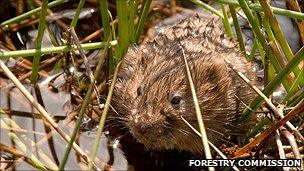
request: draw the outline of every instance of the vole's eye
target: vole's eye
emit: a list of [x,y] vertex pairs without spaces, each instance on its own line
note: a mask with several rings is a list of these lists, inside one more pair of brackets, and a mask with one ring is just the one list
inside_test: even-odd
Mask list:
[[142,95],[144,87],[145,86],[142,85],[138,86],[137,90],[137,94],[138,96]]
[[181,97],[178,95],[172,95],[172,96],[170,101],[173,106],[176,107],[180,104],[181,100]]

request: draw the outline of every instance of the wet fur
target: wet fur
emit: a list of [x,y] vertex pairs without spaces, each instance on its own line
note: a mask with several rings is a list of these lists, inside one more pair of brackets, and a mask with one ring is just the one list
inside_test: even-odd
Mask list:
[[[191,93],[187,77],[181,49],[184,49],[196,90],[199,103],[203,110],[203,118],[209,140],[216,144],[229,139],[230,135],[238,133],[235,123],[235,120],[244,107],[243,103],[247,104],[254,96],[253,92],[227,65],[223,59],[224,57],[230,60],[236,68],[254,82],[255,80],[255,75],[249,62],[245,60],[236,44],[226,38],[220,26],[213,20],[196,16],[182,21],[174,26],[166,27],[163,32],[156,36],[154,40],[138,47],[134,46],[130,48],[124,59],[120,69],[111,104],[113,108],[108,119],[109,127],[124,135],[129,135],[137,141],[144,144],[146,149],[156,150],[160,151],[174,149],[181,151],[189,151],[195,153],[202,153],[202,148],[201,139],[182,121],[181,115],[198,130],[198,126]],[[170,102],[170,96],[178,94],[182,99],[180,105],[174,107]]]

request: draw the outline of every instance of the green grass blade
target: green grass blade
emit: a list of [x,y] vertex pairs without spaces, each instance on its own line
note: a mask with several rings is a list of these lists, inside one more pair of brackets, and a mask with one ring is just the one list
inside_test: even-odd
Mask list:
[[[275,7],[271,7],[271,8],[274,13],[275,14],[290,17],[290,18],[304,20],[304,14],[300,12],[289,10],[279,8]],[[227,4],[240,7],[241,6],[237,0],[211,0],[209,1],[217,2],[223,4]],[[258,3],[251,3],[247,5],[249,8],[255,11],[262,11],[262,8],[260,4]]]
[[233,38],[233,34],[231,26],[229,22],[227,11],[226,12],[225,5],[223,4],[221,4],[222,14],[223,12],[223,17],[222,21],[226,32],[229,38]]
[[128,21],[129,14],[128,13],[128,2],[123,0],[116,0],[116,4],[118,21],[118,46],[119,50],[118,53],[116,57],[116,63],[121,60],[121,59],[127,50],[128,46],[129,46],[130,40]]
[[224,18],[223,14],[219,11],[205,3],[201,1],[197,0],[191,0],[192,2],[201,7],[213,13],[221,18]]
[[[292,69],[296,67],[299,63],[300,62],[304,60],[304,47],[302,47],[295,55],[291,61],[283,68],[281,72],[279,72],[265,88],[263,91],[264,94],[268,97],[274,90],[277,86],[279,86],[284,79],[292,70]],[[242,115],[238,121],[238,122],[242,122],[248,118],[248,116],[260,106],[263,101],[263,99],[259,96],[255,98],[249,106],[249,108],[245,108],[243,112],[242,111]]]
[[38,31],[37,37],[35,43],[36,53],[33,59],[32,74],[30,80],[31,78],[31,83],[36,83],[36,82],[38,78],[38,73],[40,60],[41,54],[41,44],[44,33],[46,27],[46,23],[45,18],[47,14],[47,10],[48,0],[43,0],[42,3],[40,16],[39,20]]
[[[290,61],[293,56],[292,50],[291,49],[281,30],[281,28],[276,19],[272,11],[270,6],[267,1],[263,0],[259,0],[260,3],[265,14],[269,20],[268,20],[274,33],[275,38],[277,39],[287,59]],[[299,68],[295,66],[294,73],[297,77],[298,76],[300,72]],[[300,78],[300,79],[301,84],[304,80],[304,78]]]
[[[109,42],[111,41],[108,41],[105,46],[103,54],[101,55],[96,68],[93,79],[91,82],[84,99],[79,111],[79,114],[78,119],[72,132],[71,139],[69,143],[68,142],[68,147],[65,149],[64,156],[59,166],[59,170],[63,170],[65,166],[70,152],[74,141],[75,141],[76,136],[83,121],[84,115],[85,117],[85,112],[90,102],[91,97],[94,90],[95,84],[96,79],[101,75],[101,73],[103,65],[110,43]],[[90,159],[93,160],[94,162],[94,159]]]
[[104,40],[107,40],[109,35],[110,35],[111,31],[110,22],[108,10],[108,4],[107,0],[99,0],[100,8],[101,15],[102,21],[103,30]]
[[[207,134],[206,131],[203,120],[202,113],[200,108],[193,81],[188,64],[184,51],[185,50],[181,47],[182,48],[183,58],[185,64],[188,81],[190,87],[194,105],[197,118],[198,123],[203,145],[204,149],[203,147],[206,157],[206,159],[212,159],[212,156],[208,142]],[[208,170],[214,170],[214,168],[213,167],[209,167]],[[202,108],[204,108],[203,106]]]
[[70,27],[75,28],[79,19],[79,16],[82,9],[85,3],[85,0],[80,0],[76,10],[76,12],[74,16],[70,25]]
[[230,10],[231,16],[233,19],[234,26],[236,33],[237,38],[240,48],[241,52],[246,56],[245,45],[242,33],[238,20],[234,6],[230,5],[229,4],[229,8]]
[[136,10],[137,12],[137,6],[135,6],[135,2],[136,3],[134,0],[130,0],[132,1],[129,1],[129,16],[128,21],[130,37],[130,43],[133,44],[135,43],[135,23],[134,25]]
[[47,171],[47,167],[46,169],[43,164],[38,160],[40,159],[37,159],[35,155],[30,152],[30,151],[20,139],[13,133],[8,133],[10,138],[12,139],[15,144],[19,147],[24,154],[28,154],[30,159],[33,163],[35,167],[41,170],[46,171]]
[[301,100],[303,103],[304,97],[304,90],[300,95],[291,100],[289,100],[287,104],[289,105],[287,106],[293,107],[297,105],[298,104],[300,104]]
[[[1,23],[0,26],[1,27],[2,27],[12,24],[16,23],[27,18],[29,18],[34,15],[34,14],[39,12],[42,8],[43,7],[39,7],[30,11],[15,17],[6,21]],[[49,9],[50,8],[51,8],[61,4],[65,2],[65,0],[56,0],[52,2],[47,5]]]
[[[0,52],[0,59],[14,58],[23,57],[29,57],[34,55],[38,52],[37,51],[36,49],[30,49],[26,50],[10,51]],[[66,52],[69,52],[76,48],[75,44],[71,46],[71,49],[70,47],[65,45],[65,46],[52,47],[48,48],[41,48],[41,54],[54,54]],[[82,49],[87,50],[93,50],[97,49],[104,48],[107,43],[105,42],[92,42],[94,43],[89,43],[81,44]],[[110,42],[110,46],[112,47],[117,45],[117,41],[115,40]]]
[[[285,63],[282,55],[277,44],[277,42],[273,33],[270,25],[268,21],[269,19],[266,17],[262,16],[262,22],[269,39],[270,42],[269,43],[270,47],[272,47],[273,51],[270,51],[268,55],[268,57],[273,67],[277,73],[280,72],[285,65]],[[286,90],[290,89],[290,86],[287,80],[285,79],[282,83]],[[273,74],[269,76],[271,77],[269,78],[274,78],[274,74]]]
[[[248,57],[249,61],[253,61],[255,57],[256,52],[258,44],[258,42],[255,38],[253,41],[253,45],[251,49]],[[263,60],[263,64],[264,66],[264,62]]]
[[96,156],[100,140],[102,134],[106,119],[108,111],[110,107],[110,103],[113,93],[115,85],[115,83],[117,76],[118,70],[120,66],[121,62],[120,61],[116,67],[116,68],[112,81],[109,91],[104,108],[102,114],[101,118],[100,118],[98,130],[96,135],[96,139],[95,140],[91,150],[90,153],[91,162],[90,160],[88,167],[88,170],[92,170],[93,162]]
[[146,21],[148,14],[151,2],[151,0],[145,0],[143,6],[140,16],[139,23],[138,23],[135,35],[135,43],[138,42],[139,39],[144,27],[144,25]]
[[293,83],[293,84],[290,89],[291,90],[288,90],[287,94],[282,103],[285,103],[294,93],[295,95],[296,89],[297,91],[297,87],[300,83],[300,80],[304,78],[304,69],[301,70],[301,71]]

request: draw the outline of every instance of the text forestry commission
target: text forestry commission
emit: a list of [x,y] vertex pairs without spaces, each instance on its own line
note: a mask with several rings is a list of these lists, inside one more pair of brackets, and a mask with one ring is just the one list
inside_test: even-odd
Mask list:
[[189,166],[196,167],[231,167],[235,166],[240,167],[252,167],[256,166],[261,167],[259,166],[270,167],[301,167],[301,160],[299,159],[252,159],[253,160],[247,159],[235,159],[237,160],[229,159],[225,159],[215,160],[209,159],[206,159],[202,160],[189,160]]

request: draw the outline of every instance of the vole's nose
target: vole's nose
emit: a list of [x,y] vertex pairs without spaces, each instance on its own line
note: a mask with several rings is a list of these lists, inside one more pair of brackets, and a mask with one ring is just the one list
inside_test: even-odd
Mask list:
[[140,117],[135,117],[133,120],[132,126],[135,133],[138,133],[144,135],[152,136],[159,135],[163,133],[163,125],[164,127],[163,119],[158,117],[159,118],[144,116]]
[[152,130],[152,125],[144,121],[145,120],[141,117],[142,118],[135,118],[134,121],[134,127],[136,131],[142,134],[143,134],[147,133],[151,128]]

